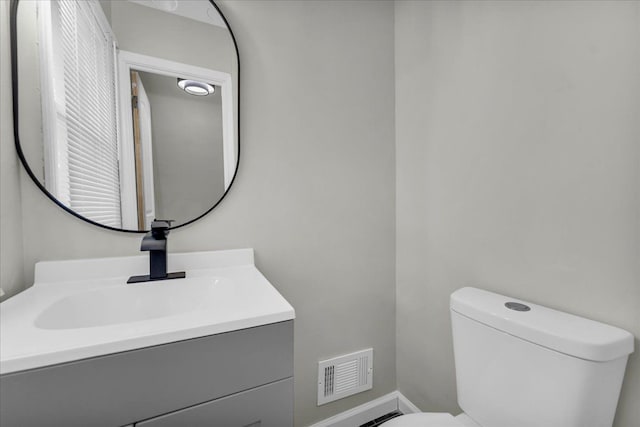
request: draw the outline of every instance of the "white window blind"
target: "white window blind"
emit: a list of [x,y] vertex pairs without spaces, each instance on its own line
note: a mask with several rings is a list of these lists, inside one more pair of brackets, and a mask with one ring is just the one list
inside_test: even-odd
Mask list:
[[53,85],[49,91],[53,99],[49,107],[43,108],[43,112],[52,116],[45,120],[45,127],[48,122],[50,130],[44,129],[52,161],[45,159],[45,167],[50,166],[51,171],[45,171],[45,179],[53,183],[48,188],[56,198],[79,214],[98,223],[117,228],[121,227],[120,187],[119,170],[115,57],[115,40],[97,0],[59,0],[55,2],[48,2],[51,24],[49,28],[51,41],[42,44],[50,46],[51,52],[46,54]]

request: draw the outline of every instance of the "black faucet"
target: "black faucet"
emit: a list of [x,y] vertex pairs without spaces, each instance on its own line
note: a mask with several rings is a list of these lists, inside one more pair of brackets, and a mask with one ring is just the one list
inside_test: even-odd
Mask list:
[[182,278],[186,277],[185,272],[179,272],[167,273],[167,237],[169,233],[169,229],[173,220],[156,220],[151,223],[151,231],[144,236],[141,245],[141,251],[150,251],[150,275],[133,276],[128,279],[127,283],[138,283],[142,282],[162,280]]

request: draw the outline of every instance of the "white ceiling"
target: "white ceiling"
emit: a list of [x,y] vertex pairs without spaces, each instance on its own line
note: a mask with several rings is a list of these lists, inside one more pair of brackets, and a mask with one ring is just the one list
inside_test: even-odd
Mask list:
[[227,27],[223,19],[209,0],[128,0],[130,2],[160,10],[165,12],[174,14],[208,24],[218,26],[226,29]]

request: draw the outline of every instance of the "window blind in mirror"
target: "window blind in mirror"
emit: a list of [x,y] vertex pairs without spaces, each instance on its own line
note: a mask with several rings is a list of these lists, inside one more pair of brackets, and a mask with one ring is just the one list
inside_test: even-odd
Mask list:
[[51,171],[45,171],[46,180],[55,183],[52,193],[63,203],[82,216],[105,225],[117,228],[121,227],[118,137],[115,60],[115,41],[105,16],[96,0],[60,0],[49,3],[51,21],[49,33],[51,50],[45,54],[53,84],[49,92],[53,99],[49,101],[49,108],[43,108],[43,115],[49,114],[49,130],[45,129],[45,141],[47,141],[50,160],[45,159],[45,168],[49,167]]

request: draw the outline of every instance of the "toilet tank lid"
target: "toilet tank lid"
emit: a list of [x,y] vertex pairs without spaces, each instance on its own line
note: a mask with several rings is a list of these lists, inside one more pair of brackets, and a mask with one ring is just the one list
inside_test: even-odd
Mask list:
[[[466,287],[456,291],[451,295],[450,304],[451,310],[479,322],[522,339],[574,357],[600,362],[612,360],[625,356],[634,351],[634,336],[625,330],[602,323],[487,291],[470,287]],[[506,303],[511,303],[512,308],[507,308]]]

